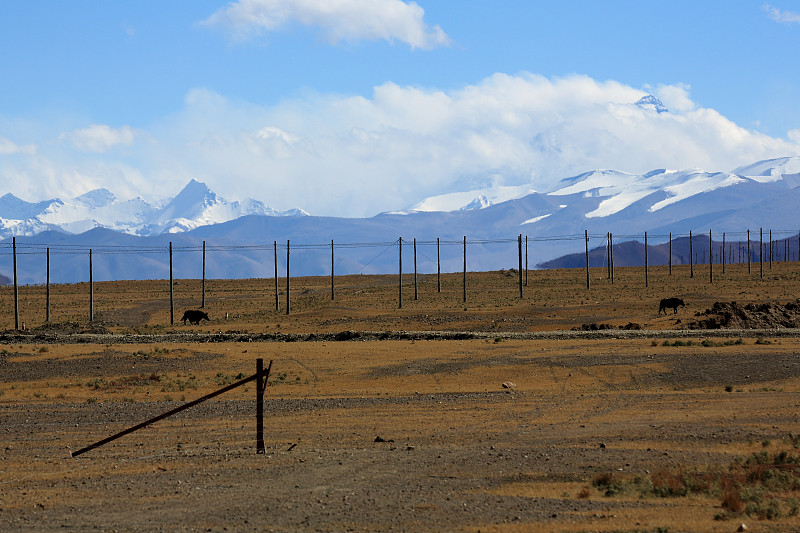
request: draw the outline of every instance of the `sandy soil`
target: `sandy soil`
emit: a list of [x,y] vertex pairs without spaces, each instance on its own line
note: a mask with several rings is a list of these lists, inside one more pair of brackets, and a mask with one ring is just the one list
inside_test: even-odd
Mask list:
[[[778,265],[767,280],[732,271],[713,282],[652,272],[649,287],[642,287],[636,269],[622,272],[613,286],[594,271],[595,285],[587,292],[574,271],[559,271],[532,280],[521,300],[507,273],[472,274],[468,302],[459,301],[458,277],[450,279],[442,294],[435,291],[435,278],[426,277],[424,297],[397,305],[397,286],[384,279],[344,280],[333,302],[325,279],[300,280],[291,315],[274,308],[274,293],[255,290],[271,281],[213,282],[207,305],[212,321],[199,326],[169,325],[169,302],[159,295],[159,282],[109,284],[98,288],[101,313],[95,325],[83,320],[82,286],[57,287],[52,324],[42,328],[40,288],[22,288],[26,332],[5,332],[0,353],[0,531],[734,531],[744,522],[750,531],[797,531],[800,517],[787,512],[771,519],[725,514],[718,494],[663,498],[626,491],[608,495],[594,481],[605,474],[628,480],[664,472],[725,470],[734,461],[756,452],[790,449],[800,428],[800,335],[792,328],[735,331],[675,329],[707,316],[715,301],[776,304],[794,302],[795,265]],[[274,361],[265,401],[266,454],[255,453],[255,386],[251,383],[73,459],[69,453],[254,373],[256,357]],[[676,315],[656,315],[658,297],[684,296],[688,306]],[[572,331],[590,323],[621,326],[634,322],[644,330]],[[0,311],[8,313],[8,293],[0,293]],[[181,310],[197,303],[181,294]],[[781,494],[786,503],[798,494]]]

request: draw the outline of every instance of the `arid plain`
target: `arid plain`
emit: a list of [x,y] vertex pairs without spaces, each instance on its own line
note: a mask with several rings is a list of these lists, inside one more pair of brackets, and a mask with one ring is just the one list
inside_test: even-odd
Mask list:
[[[45,288],[40,286],[19,287],[20,332],[15,330],[12,288],[0,288],[0,328],[5,330],[0,361],[0,530],[11,531],[732,531],[795,531],[800,529],[800,478],[796,446],[800,445],[800,332],[788,322],[800,292],[800,264],[776,263],[760,272],[759,265],[715,266],[712,284],[707,266],[685,267],[651,267],[646,278],[641,268],[616,269],[613,285],[605,269],[591,269],[589,290],[583,270],[529,271],[520,298],[518,271],[467,273],[465,299],[462,273],[442,275],[424,274],[404,277],[401,302],[397,276],[353,276],[329,277],[291,279],[288,315],[285,280],[279,280],[277,310],[274,280],[208,280],[205,309],[212,320],[193,326],[179,321],[184,309],[198,309],[202,297],[200,280],[178,280],[174,285],[174,324],[170,324],[169,282],[159,281],[94,283],[94,323],[89,323],[89,284],[51,286],[51,324],[45,324]],[[266,454],[255,453],[255,385],[248,384],[77,457],[69,456],[76,450],[254,373],[256,358],[273,362],[264,408]],[[735,302],[763,312],[757,329],[689,329],[715,302]],[[686,300],[676,314],[658,314],[658,301],[667,296]]]

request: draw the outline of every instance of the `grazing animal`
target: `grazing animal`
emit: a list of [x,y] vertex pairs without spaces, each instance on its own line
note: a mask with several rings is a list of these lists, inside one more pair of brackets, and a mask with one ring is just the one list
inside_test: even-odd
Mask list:
[[183,315],[182,319],[185,326],[187,319],[191,325],[199,325],[200,321],[203,320],[209,321],[210,320],[208,316],[205,312],[197,310],[186,310]]
[[659,308],[659,315],[663,310],[665,315],[667,314],[666,309],[669,308],[673,308],[675,314],[677,314],[677,307],[685,307],[685,304],[682,299],[678,298],[667,298],[661,300]]

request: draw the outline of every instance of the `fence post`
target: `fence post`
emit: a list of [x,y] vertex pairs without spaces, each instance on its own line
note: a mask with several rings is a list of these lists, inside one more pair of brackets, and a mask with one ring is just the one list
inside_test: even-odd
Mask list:
[[726,236],[725,232],[723,232],[722,239],[722,259],[721,257],[722,265],[722,273],[725,274],[726,260],[725,256],[726,254]]
[[519,268],[518,272],[519,276],[519,294],[521,300],[523,297],[523,283],[522,260],[522,236],[523,235],[519,234],[518,239],[518,258]]
[[590,287],[589,261],[588,244],[589,240],[588,239],[588,230],[585,230],[585,254],[586,276],[586,285],[587,291]]
[[402,293],[402,277],[403,273],[402,262],[402,237],[398,237],[398,262],[399,266],[398,275],[398,308],[402,309],[402,300],[403,302]]
[[437,236],[437,292],[441,294],[441,278],[440,257],[440,240]]
[[413,253],[414,275],[414,300],[418,300],[418,282],[417,259],[417,255],[416,238],[413,238]]
[[614,265],[613,242],[613,233],[609,232],[610,254],[611,276],[611,283],[614,284]]
[[760,277],[763,278],[763,249],[764,251],[763,242],[763,228],[760,228],[759,254]]
[[529,271],[528,264],[528,237],[526,234],[525,239],[525,285],[527,288],[528,284],[528,273],[529,275],[528,269]]
[[277,243],[277,241],[274,241],[274,270],[275,292],[275,310],[279,312],[279,291],[278,268]]
[[92,253],[92,249],[89,249],[89,278],[90,300],[90,310],[89,317],[90,323],[93,323],[94,302],[93,299],[93,276]]
[[649,275],[648,252],[648,248],[647,233],[645,230],[644,235],[644,252],[645,258],[645,286],[649,288]]
[[466,242],[466,235],[463,238],[463,300],[465,303],[467,299],[466,280],[467,265]]
[[[256,401],[257,405],[256,420],[256,449],[257,454],[261,454],[265,453],[265,447],[263,435],[263,410],[264,394],[269,373],[268,369],[265,379],[263,369],[263,359],[259,357],[256,361]],[[271,369],[271,361],[270,362]]]
[[287,240],[286,263],[286,315],[290,315],[290,242],[291,241]]
[[769,233],[769,269],[772,270],[773,256],[773,248],[774,250],[773,244],[772,231],[770,228]]
[[668,259],[669,269],[669,275],[673,274],[672,273],[672,236],[670,231],[669,236],[669,255]]
[[748,274],[752,273],[751,272],[751,248],[750,231],[748,228],[747,233],[747,256]]
[[205,308],[206,296],[206,242],[204,239],[202,247],[202,293],[201,308]]
[[689,245],[690,267],[690,278],[693,278],[693,265],[694,261],[693,250],[693,239],[692,232],[690,229],[689,236]]
[[172,243],[170,240],[169,245],[169,265],[170,275],[169,279],[170,287],[170,324],[174,326],[174,292],[173,269],[173,250]]
[[16,240],[16,237],[12,237],[12,250],[13,262],[14,304],[14,308],[15,330],[19,330],[19,309],[18,288],[17,265]]
[[49,323],[50,321],[50,249],[48,246],[46,249],[46,322]]
[[712,230],[709,230],[709,283],[713,283],[713,247],[712,234]]
[[335,298],[334,287],[334,242],[335,241],[331,240],[331,298],[332,302]]

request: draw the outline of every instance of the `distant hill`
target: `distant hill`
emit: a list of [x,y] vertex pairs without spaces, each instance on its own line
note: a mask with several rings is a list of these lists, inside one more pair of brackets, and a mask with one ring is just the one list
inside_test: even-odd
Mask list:
[[[645,250],[643,241],[627,241],[613,244],[614,267],[645,266]],[[797,260],[799,239],[798,234],[787,238],[772,240],[773,261]],[[537,264],[538,268],[550,269],[557,268],[584,268],[586,264],[586,251],[582,253],[572,253]],[[668,265],[670,261],[670,246],[669,242],[652,245],[648,242],[647,251],[647,264],[652,266],[657,265]],[[739,240],[735,241],[725,240],[725,263],[747,262],[747,241]],[[689,236],[672,239],[672,265],[689,264],[690,258]],[[707,234],[692,237],[691,253],[694,257],[694,264],[708,264],[709,254],[709,239]],[[589,250],[589,267],[604,267],[608,265],[608,254],[607,245]],[[722,264],[722,241],[712,239],[713,263]],[[750,242],[751,263],[760,261],[758,234]],[[769,242],[767,238],[764,242],[764,262],[769,261]]]

